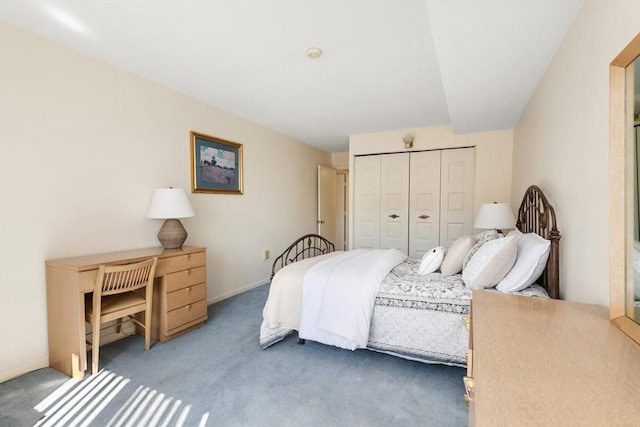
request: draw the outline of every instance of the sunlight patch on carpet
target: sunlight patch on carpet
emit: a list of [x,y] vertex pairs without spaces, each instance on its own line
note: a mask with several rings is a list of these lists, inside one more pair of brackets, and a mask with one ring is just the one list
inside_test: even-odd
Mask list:
[[[68,380],[33,408],[44,415],[33,427],[66,426],[90,426],[112,401],[126,386],[131,381],[105,369],[82,380]],[[108,422],[102,421],[108,427],[148,426],[153,427],[184,427],[191,426],[204,427],[208,420],[209,412],[200,415],[192,413],[192,405],[186,404],[179,400],[140,384],[120,408],[109,408],[111,413],[116,412]]]

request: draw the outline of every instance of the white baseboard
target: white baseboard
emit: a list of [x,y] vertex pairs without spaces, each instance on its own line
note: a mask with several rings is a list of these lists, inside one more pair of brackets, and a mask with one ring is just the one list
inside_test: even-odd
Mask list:
[[249,284],[237,289],[218,295],[212,297],[207,299],[207,304],[209,305],[221,301],[250,290],[263,285],[269,283],[269,279],[264,279],[250,284]]
[[[6,370],[0,370],[0,383],[4,382],[9,380],[39,369],[44,368],[49,366],[49,362],[48,358],[42,358],[20,366]],[[263,285],[269,283],[269,279],[264,279],[225,293],[207,299],[207,305],[221,301]],[[107,333],[101,336],[101,344],[105,344],[127,335],[134,333],[125,327],[121,333],[117,335],[114,333]]]
[[6,370],[0,370],[0,383],[4,382],[36,370],[47,367],[49,366],[49,362],[48,357],[36,360],[20,366]]

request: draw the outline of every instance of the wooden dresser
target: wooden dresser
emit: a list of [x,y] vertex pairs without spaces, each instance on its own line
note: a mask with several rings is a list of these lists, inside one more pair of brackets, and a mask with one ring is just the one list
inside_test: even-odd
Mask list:
[[206,253],[204,247],[199,250],[175,256],[159,259],[156,271],[156,280],[154,292],[152,327],[152,338],[161,342],[165,342],[179,335],[201,326],[207,317]]
[[74,378],[82,378],[87,367],[84,310],[85,294],[92,292],[99,264],[111,264],[130,263],[151,257],[159,257],[155,274],[152,325],[152,339],[164,342],[200,326],[207,320],[206,247],[184,247],[179,249],[166,250],[161,247],[149,248],[52,260],[46,261],[49,348],[49,360],[50,366]]
[[609,322],[609,310],[600,306],[495,293],[484,291],[473,291],[470,343],[470,361],[465,385],[470,402],[469,425],[484,426],[630,426],[640,425],[640,346]]

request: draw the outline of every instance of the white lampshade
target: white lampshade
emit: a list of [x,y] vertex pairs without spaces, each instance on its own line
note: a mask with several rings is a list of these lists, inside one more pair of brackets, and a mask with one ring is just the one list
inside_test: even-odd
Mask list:
[[508,203],[495,203],[482,204],[479,210],[474,224],[474,228],[481,229],[510,229],[515,227],[515,218]]
[[185,190],[180,188],[168,188],[161,188],[154,191],[148,211],[147,218],[164,219],[172,219],[192,217],[196,215],[195,214]]

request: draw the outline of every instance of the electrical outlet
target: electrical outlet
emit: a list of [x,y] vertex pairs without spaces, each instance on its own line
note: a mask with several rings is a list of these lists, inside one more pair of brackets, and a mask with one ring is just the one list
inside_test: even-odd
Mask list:
[[264,260],[268,260],[270,256],[269,250],[264,250],[263,253],[263,258]]

